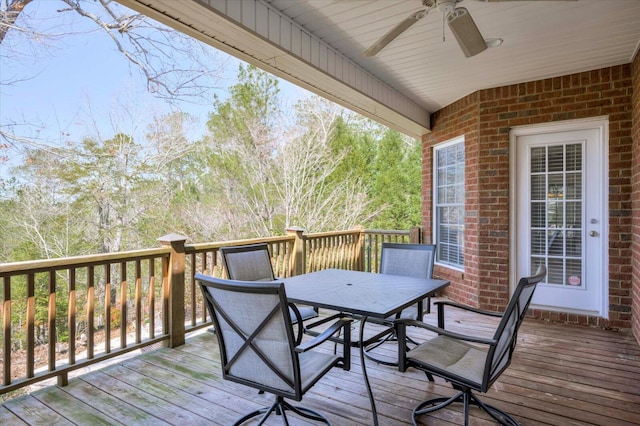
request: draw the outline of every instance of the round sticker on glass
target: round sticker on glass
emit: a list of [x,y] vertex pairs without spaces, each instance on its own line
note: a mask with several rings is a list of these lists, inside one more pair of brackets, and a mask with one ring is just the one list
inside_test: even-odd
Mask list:
[[581,285],[581,281],[580,277],[576,276],[570,276],[568,279],[568,284],[573,286],[577,286]]

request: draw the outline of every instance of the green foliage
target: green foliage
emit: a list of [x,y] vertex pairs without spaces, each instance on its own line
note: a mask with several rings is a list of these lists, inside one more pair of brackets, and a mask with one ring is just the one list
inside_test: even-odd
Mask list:
[[347,228],[355,225],[383,229],[403,229],[420,224],[420,144],[316,97],[301,101],[294,109],[282,106],[278,79],[252,66],[240,66],[237,84],[230,88],[228,97],[214,99],[208,122],[209,134],[200,141],[190,141],[184,136],[191,117],[183,113],[151,118],[145,141],[137,141],[127,134],[117,133],[108,139],[88,138],[62,146],[31,150],[26,162],[15,169],[15,179],[1,182],[0,221],[3,230],[11,230],[2,239],[3,258],[12,261],[134,249],[158,245],[155,238],[170,232],[182,233],[195,241],[223,240],[282,234],[287,226],[300,226],[311,232]]
[[[151,118],[145,140],[137,141],[127,134],[118,132],[108,139],[90,137],[61,146],[30,150],[26,162],[15,168],[12,179],[0,181],[0,220],[2,260],[8,262],[154,247],[158,236],[173,232],[188,236],[193,242],[229,240],[282,234],[287,226],[301,226],[309,232],[348,229],[356,225],[379,229],[407,229],[420,223],[421,169],[420,144],[314,96],[301,101],[293,109],[282,106],[277,79],[249,65],[240,68],[238,84],[230,88],[228,98],[215,98],[208,122],[209,132],[202,140],[192,141],[186,137],[191,118],[183,113]],[[49,275],[44,273],[35,275],[35,336],[38,343],[48,340]],[[12,280],[12,328],[17,346],[25,342],[26,279],[18,277]],[[69,339],[68,309],[68,276],[56,276],[56,331],[58,342]],[[78,269],[76,279],[77,323],[85,323],[86,271]],[[103,313],[105,287],[120,282],[117,268],[111,270],[111,283],[96,276],[96,315]],[[111,328],[127,324],[119,309],[111,308]]]
[[253,217],[258,220],[228,220],[224,224],[216,223],[219,231],[223,236],[241,235],[248,237],[283,233],[283,228],[277,228],[275,220],[277,213],[274,206],[277,192],[277,168],[273,157],[278,148],[279,140],[277,115],[279,111],[278,98],[278,81],[270,75],[251,66],[246,67],[240,66],[239,75],[239,83],[231,87],[229,96],[226,100],[214,99],[214,110],[209,116],[208,124],[210,135],[205,142],[204,169],[207,173],[198,177],[203,197],[210,203],[221,203],[226,206],[233,207],[233,212],[226,211],[222,216]]
[[375,159],[372,166],[372,191],[375,195],[374,205],[381,211],[372,222],[372,228],[381,229],[406,229],[420,224],[421,218],[420,212],[421,200],[421,147],[419,143],[412,141],[395,131],[388,130],[379,142]]
[[376,155],[376,144],[375,137],[369,132],[362,132],[358,126],[359,122],[349,123],[342,117],[338,117],[334,125],[335,130],[333,136],[330,141],[330,145],[333,156],[337,157],[344,154],[344,157],[330,177],[336,184],[341,184],[355,178],[362,178],[367,186],[361,190],[371,195],[371,185],[370,187],[372,172],[371,165]]
[[279,92],[278,81],[275,77],[250,65],[246,67],[240,64],[238,75],[239,83],[229,88],[229,97],[222,101],[218,96],[214,96],[214,110],[209,116],[208,126],[214,139],[220,141],[224,140],[236,143],[243,143],[259,151],[261,146],[269,140],[261,137],[265,135],[255,133],[256,130],[267,131],[277,125],[276,121],[278,110],[278,96]]

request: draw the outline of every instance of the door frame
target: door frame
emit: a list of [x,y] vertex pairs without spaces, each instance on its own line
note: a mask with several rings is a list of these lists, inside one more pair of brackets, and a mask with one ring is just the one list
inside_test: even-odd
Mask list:
[[[516,142],[518,137],[549,133],[555,133],[567,131],[586,130],[598,130],[602,142],[600,156],[603,174],[599,189],[602,193],[604,202],[601,207],[602,229],[602,244],[603,264],[601,270],[601,277],[597,277],[602,283],[599,312],[599,316],[609,318],[609,198],[609,121],[607,115],[589,118],[511,127],[509,134],[509,229],[510,247],[509,254],[510,258],[509,267],[509,293],[512,294],[519,279],[517,268],[517,231],[518,221],[516,199],[516,168],[517,164],[516,151]],[[592,312],[571,312],[571,313],[592,315]],[[558,309],[557,311],[566,312],[571,311]],[[550,310],[548,306],[544,310]]]

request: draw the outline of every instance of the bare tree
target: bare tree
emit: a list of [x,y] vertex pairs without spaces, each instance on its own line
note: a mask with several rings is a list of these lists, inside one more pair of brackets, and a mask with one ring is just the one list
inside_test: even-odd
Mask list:
[[0,43],[1,45],[8,31],[16,26],[16,22],[18,18],[24,9],[32,0],[5,0],[5,3],[0,11],[0,22],[2,22],[0,29]]
[[278,186],[282,205],[286,213],[286,226],[299,226],[315,232],[328,230],[349,229],[365,221],[369,203],[361,177],[355,176],[345,181],[332,182],[330,177],[345,156],[347,152],[333,153],[329,146],[337,118],[346,113],[344,109],[327,100],[315,96],[299,103],[297,107],[300,126],[296,128],[297,135],[291,134],[281,151],[278,163],[282,165],[279,171],[282,177]]
[[[128,9],[112,0],[0,0],[0,54],[6,62],[29,61],[33,62],[43,55],[56,53],[52,47],[62,40],[89,31],[103,33],[128,62],[131,68],[137,70],[145,79],[148,92],[168,102],[189,99],[196,101],[210,100],[211,90],[215,88],[226,62],[226,56],[190,37]],[[0,138],[15,148],[25,147],[40,148],[48,143],[56,143],[60,141],[42,141],[37,137],[38,131],[31,119],[22,120],[16,117],[0,125]],[[59,20],[46,19],[38,16],[36,5],[56,1],[61,5],[57,10]],[[0,86],[13,85],[29,80],[33,75],[8,75],[4,72],[0,77]],[[77,23],[91,23],[86,30],[74,32]]]
[[[106,253],[144,247],[154,242],[157,236],[164,232],[162,219],[171,213],[166,212],[182,162],[195,148],[196,144],[186,138],[185,131],[193,120],[187,114],[177,113],[160,116],[142,112],[116,110],[112,114],[114,132],[107,136],[96,130],[93,135],[79,140],[69,139],[64,146],[47,149],[29,149],[27,161],[15,170],[18,182],[12,198],[15,204],[10,222],[25,235],[40,252],[40,256],[57,257],[97,252]],[[147,127],[146,141],[137,141],[130,135],[138,133],[137,127]]]

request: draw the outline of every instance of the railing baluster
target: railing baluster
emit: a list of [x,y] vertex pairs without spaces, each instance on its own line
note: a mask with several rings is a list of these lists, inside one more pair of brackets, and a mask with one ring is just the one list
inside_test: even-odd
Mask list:
[[[214,276],[216,272],[216,253],[214,252],[207,251],[202,253],[203,263],[203,274],[206,274]],[[202,323],[207,322],[207,316],[206,305],[204,299],[200,298],[201,303],[200,304],[200,310],[202,313],[202,319],[201,317]],[[209,256],[211,256],[211,267],[210,272],[208,268],[209,263]],[[194,304],[194,311],[196,307]]]
[[151,339],[155,338],[155,273],[155,259],[149,259],[149,284],[148,307],[148,323],[149,321],[148,330],[149,338]]
[[[190,278],[190,306],[195,307],[196,305],[196,284],[193,278],[194,274],[197,270],[196,257],[196,253],[192,253],[189,257],[191,261],[192,268],[191,269],[192,274]],[[190,314],[191,321],[191,325],[194,326],[197,324],[197,314],[195,309],[191,309],[191,316]]]
[[56,345],[57,341],[56,330],[56,277],[55,272],[53,269],[49,274],[48,288],[49,292],[48,301],[48,367],[49,371],[55,370],[56,356]]
[[[207,267],[208,263],[208,253],[210,252],[203,252],[201,253],[202,273],[206,275],[210,275],[210,274]],[[194,269],[193,266],[192,269]]]
[[142,297],[142,282],[141,265],[141,261],[139,258],[135,263],[135,274],[136,272],[135,291],[134,307],[135,313],[135,343],[140,343],[142,340]]
[[120,348],[126,348],[127,344],[127,275],[126,262],[120,262],[120,275],[121,279],[120,290]]
[[324,260],[325,259],[326,245],[326,239],[317,239],[316,243],[318,247],[318,256],[317,254],[318,262],[318,266],[316,270],[322,269],[326,269],[326,264]]
[[26,308],[27,322],[27,343],[26,366],[27,370],[26,373],[26,377],[33,377],[35,373],[35,274],[29,273],[27,276],[27,304]]
[[169,258],[164,257],[162,261],[162,278],[163,276],[161,295],[162,299],[163,311],[163,319],[162,327],[163,334],[167,334],[170,328],[169,321],[169,283],[170,265]]
[[273,243],[269,245],[269,250],[271,254],[273,268],[274,272],[274,276],[278,277],[282,277],[281,266],[281,260],[279,246],[278,244]]
[[105,336],[105,353],[111,353],[111,310],[112,306],[111,302],[112,298],[111,294],[112,290],[111,281],[111,264],[105,264],[105,322],[104,326]]
[[95,298],[95,269],[93,265],[89,265],[87,269],[87,330],[86,334],[87,356],[88,360],[94,358],[94,342],[95,336],[94,332]]
[[318,251],[319,253],[319,248],[316,246],[318,245],[318,241],[314,239],[312,239],[311,241],[310,239],[309,249],[310,263],[309,272],[315,271],[319,269],[319,263],[318,265],[319,256]]
[[69,268],[69,274],[68,317],[68,360],[70,365],[76,364],[76,349],[75,345],[76,341],[76,317],[77,313],[76,306],[76,268]]
[[334,236],[330,236],[327,240],[327,267],[331,267],[338,264],[337,261],[338,261],[337,256],[337,250],[335,249],[337,246],[336,241],[336,237]]
[[3,385],[8,386],[11,382],[11,335],[12,337],[11,328],[11,298],[10,277],[4,277],[3,284],[3,361]]

